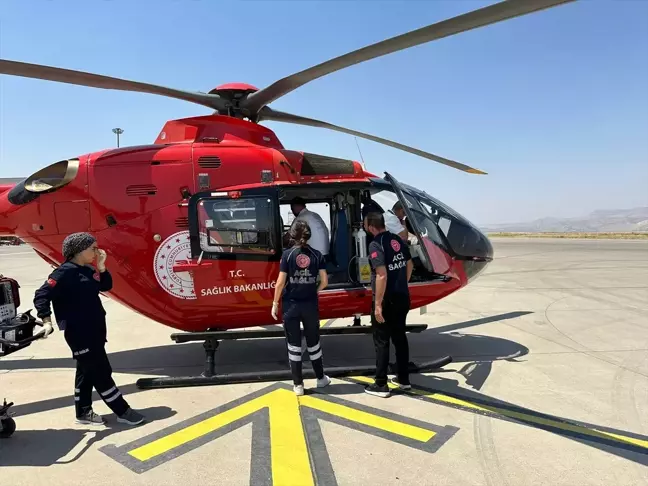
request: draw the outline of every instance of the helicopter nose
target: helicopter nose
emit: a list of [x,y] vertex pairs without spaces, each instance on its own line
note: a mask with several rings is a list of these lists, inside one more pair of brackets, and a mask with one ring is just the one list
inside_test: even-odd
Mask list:
[[448,213],[442,215],[439,221],[439,226],[446,235],[447,241],[454,254],[456,259],[463,267],[466,277],[469,282],[476,278],[488,265],[493,259],[494,253],[492,244],[485,234],[474,225],[457,213],[453,214]]
[[468,238],[470,242],[469,249],[463,256],[461,262],[469,282],[473,280],[480,274],[481,274],[493,259],[494,253],[492,244],[488,238],[484,233],[473,226],[468,232],[470,234]]

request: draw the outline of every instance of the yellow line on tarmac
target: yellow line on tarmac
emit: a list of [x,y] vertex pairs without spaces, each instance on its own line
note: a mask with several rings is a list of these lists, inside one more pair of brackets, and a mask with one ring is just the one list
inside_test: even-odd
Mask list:
[[[412,393],[436,401],[475,410],[493,413],[499,415],[511,418],[553,427],[559,429],[593,437],[615,440],[648,449],[648,441],[622,435],[584,427],[520,412],[509,410],[491,405],[477,404],[461,399],[453,397],[437,392],[430,392],[412,387],[407,393]],[[369,377],[358,376],[351,379],[362,382],[373,383],[373,379]],[[391,389],[399,388],[395,385],[388,383]]]
[[265,396],[272,399],[270,403],[270,427],[272,478],[274,485],[294,485],[315,486],[311,470],[310,459],[300,415],[298,397],[293,393],[284,389],[279,389]]
[[425,443],[434,437],[437,433],[422,428],[386,418],[342,405],[323,400],[309,395],[300,397],[300,403],[305,406],[315,409],[362,424]]
[[553,427],[563,430],[598,438],[612,439],[644,448],[648,448],[648,441],[598,430],[554,420],[505,409],[489,405],[479,405],[468,402],[464,400],[437,393],[431,393],[420,390],[414,390],[414,393],[435,400],[464,407],[490,412],[511,418]]
[[269,407],[270,425],[270,446],[273,485],[297,484],[307,486],[314,485],[309,456],[300,416],[298,398],[287,390],[279,389],[176,432],[128,452],[128,454],[140,460],[145,461],[176,448],[255,412],[265,407]]
[[187,443],[257,411],[265,405],[265,397],[260,397],[198,423],[161,438],[128,452],[132,456],[142,461],[150,460],[152,458]]

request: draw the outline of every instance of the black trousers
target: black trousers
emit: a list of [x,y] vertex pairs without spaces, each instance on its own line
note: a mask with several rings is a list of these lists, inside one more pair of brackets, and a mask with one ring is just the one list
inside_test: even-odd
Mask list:
[[104,348],[99,348],[75,357],[77,364],[75,382],[75,406],[77,419],[92,410],[92,392],[93,386],[108,407],[118,416],[124,414],[129,407],[115,383],[112,377],[112,369]]
[[384,296],[382,306],[384,323],[377,323],[373,307],[371,317],[374,344],[376,355],[376,369],[375,384],[384,387],[387,383],[387,378],[390,350],[390,338],[395,348],[399,384],[409,384],[409,348],[406,333],[406,318],[410,308],[410,300],[408,295],[395,294],[391,296]]
[[319,332],[319,316],[318,299],[306,301],[283,301],[283,319],[289,359],[294,385],[303,385],[302,368],[302,337],[299,323],[303,324],[304,333],[311,364],[318,379],[324,378],[324,374]]

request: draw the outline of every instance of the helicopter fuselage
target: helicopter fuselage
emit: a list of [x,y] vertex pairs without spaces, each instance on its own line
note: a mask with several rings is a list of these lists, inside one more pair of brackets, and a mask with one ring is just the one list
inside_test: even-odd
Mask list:
[[18,236],[54,267],[62,263],[61,244],[66,235],[83,230],[92,233],[107,253],[114,284],[109,296],[152,320],[182,331],[242,328],[276,323],[270,313],[287,224],[280,212],[296,194],[329,208],[331,232],[330,286],[320,294],[320,319],[327,319],[370,314],[372,298],[371,286],[361,268],[352,233],[361,226],[361,204],[368,198],[382,197],[382,205],[404,202],[414,227],[412,237],[416,268],[410,287],[412,309],[435,302],[463,287],[487,265],[494,255],[489,240],[463,217],[421,191],[399,183],[390,176],[383,180],[368,172],[357,162],[284,149],[274,132],[253,122],[217,115],[168,121],[153,144],[101,151],[54,163],[12,187],[0,188],[0,234]]

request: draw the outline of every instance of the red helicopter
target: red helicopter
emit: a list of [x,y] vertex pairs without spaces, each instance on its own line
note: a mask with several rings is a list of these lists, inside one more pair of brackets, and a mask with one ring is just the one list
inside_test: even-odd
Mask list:
[[[399,182],[386,172],[384,179],[366,171],[359,162],[285,149],[274,132],[258,123],[265,120],[328,128],[391,146],[469,173],[485,174],[466,165],[385,139],[316,120],[273,110],[267,105],[308,82],[341,69],[399,50],[575,0],[514,0],[497,3],[360,49],[283,78],[263,89],[241,83],[224,84],[204,94],[59,68],[0,59],[0,73],[99,88],[141,92],[185,100],[216,110],[210,115],[167,121],[153,144],[104,150],[55,162],[14,185],[0,186],[0,235],[16,235],[52,266],[62,263],[61,242],[70,232],[91,231],[108,254],[114,282],[110,297],[155,321],[186,333],[171,336],[178,342],[204,339],[210,363],[205,374],[213,374],[213,352],[219,340],[270,335],[282,331],[224,332],[233,329],[275,324],[270,312],[286,228],[280,214],[296,195],[313,204],[327,203],[331,228],[329,285],[320,296],[321,319],[359,317],[370,313],[372,299],[365,248],[358,241],[362,205],[373,199],[386,211],[400,200],[410,226],[415,269],[410,284],[412,308],[422,307],[445,297],[468,284],[493,259],[493,249],[487,237],[461,215],[423,191]],[[359,329],[349,326],[348,333],[365,332]]]

